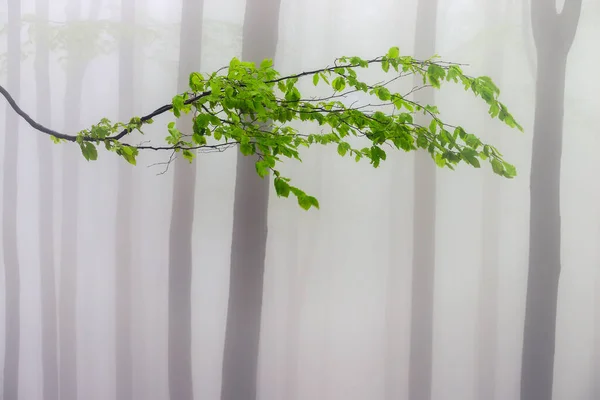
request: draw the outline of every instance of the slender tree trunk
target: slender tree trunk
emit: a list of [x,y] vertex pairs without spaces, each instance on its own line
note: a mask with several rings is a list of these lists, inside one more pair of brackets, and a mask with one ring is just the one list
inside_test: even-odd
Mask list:
[[[476,399],[494,400],[496,395],[497,343],[498,337],[498,313],[499,227],[500,218],[498,212],[501,195],[499,182],[491,171],[486,171],[484,177],[482,199],[482,255],[479,285],[478,318]],[[499,85],[503,64],[505,43],[499,44],[496,40],[486,46],[484,57],[484,70],[487,75],[491,75]],[[486,5],[486,25],[495,30],[499,22],[504,21],[507,4],[496,0],[487,0]],[[481,130],[494,132],[487,117]],[[496,135],[492,135],[489,140],[495,144],[500,138]]]
[[[413,256],[412,283],[411,328],[409,367],[409,400],[427,400],[431,399],[433,320],[433,301],[435,266],[436,171],[428,153],[424,151],[418,151],[415,155],[414,195]],[[438,0],[420,0],[418,4],[415,43],[415,57],[424,59],[435,54]],[[432,89],[428,88],[417,92],[414,99],[421,104],[433,104],[434,96]],[[427,126],[423,116],[418,115],[416,122]],[[422,85],[422,81],[415,77],[415,85]]]
[[[286,223],[291,231],[286,239],[288,245],[285,259],[291,260],[288,264],[286,332],[285,396],[286,400],[296,400],[300,398],[298,385],[300,354],[300,335],[303,319],[303,307],[306,300],[307,280],[315,264],[319,239],[318,235],[310,234],[306,235],[307,226],[301,215],[297,213],[290,213]],[[329,29],[335,29],[331,19],[331,10],[329,6],[326,14],[322,14],[326,19],[316,21],[312,18],[308,18],[308,11],[312,9],[314,2],[297,2],[295,8],[291,10],[292,18],[297,21],[299,36],[308,41],[315,38],[315,34],[311,30],[313,24],[326,23]],[[295,64],[305,66],[319,54],[327,54],[334,45],[335,40],[332,40],[320,47],[318,52],[303,49],[295,54],[296,58]],[[314,163],[313,171],[322,171],[321,165],[322,161],[318,154]],[[327,327],[322,325],[322,330],[326,335]],[[308,248],[312,251],[301,251]]]
[[555,3],[542,0],[532,0],[532,22],[537,54],[536,106],[535,113],[530,187],[531,195],[529,265],[522,360],[521,385],[521,400],[551,400],[553,385],[557,300],[561,261],[560,178],[564,106],[565,75],[568,54],[575,35],[581,8],[581,0],[566,0],[562,13],[556,14]]
[[521,0],[521,25],[523,32],[523,37],[528,67],[530,71],[533,77],[536,71],[535,48],[530,36],[531,30],[531,6],[530,4],[531,0]]
[[600,269],[596,274],[596,289],[594,292],[594,339],[592,355],[592,394],[591,399],[600,399]]
[[[78,162],[81,156],[77,147],[67,146],[63,148],[62,171],[63,192],[60,258],[61,262],[60,271],[60,287],[58,299],[59,321],[59,387],[61,400],[76,400],[78,396],[77,347],[77,317],[76,313],[77,293],[78,246],[79,180]],[[78,37],[71,35],[67,39],[67,50],[69,54],[67,60],[67,79],[65,95],[65,110],[64,119],[66,132],[76,132],[80,124],[80,110],[72,104],[82,104],[82,86],[86,68],[89,60],[82,60],[79,51],[82,45]],[[74,21],[81,18],[81,1],[73,0],[68,3],[67,10],[67,18],[69,22]],[[103,3],[99,0],[92,3],[89,19],[94,19]]]
[[594,310],[594,337],[592,357],[592,392],[591,399],[600,399],[600,270],[599,270],[596,277]]
[[[17,190],[18,136],[19,118],[7,105],[5,128],[5,141],[3,175],[3,220],[3,256],[5,275],[5,352],[3,374],[3,399],[18,399],[19,384],[20,334],[20,278],[17,239]],[[21,25],[21,7],[20,0],[8,0],[8,21],[7,32],[8,50],[7,89],[18,102],[20,94]]]
[[[115,330],[116,360],[116,400],[133,400],[132,375],[132,334],[131,330],[132,310],[132,207],[132,187],[133,181],[131,165],[120,160],[118,167],[117,209],[115,238],[116,244],[115,281],[115,313],[116,319]],[[123,28],[119,52],[119,117],[120,121],[126,121],[133,115],[134,101],[134,60],[135,52],[133,35]],[[135,0],[122,0],[121,7],[121,24],[131,26],[135,23]]]
[[[196,164],[191,164],[182,158],[177,158],[174,162],[174,181],[171,223],[169,237],[169,316],[168,349],[169,391],[171,400],[193,400],[191,322],[191,308],[192,248],[191,240],[194,214],[194,203],[196,172]],[[188,78],[190,73],[199,70],[201,55],[203,8],[204,4],[202,0],[183,0],[180,42],[178,92],[184,92],[188,87]],[[192,132],[191,118],[184,116],[177,121],[178,129],[183,132]]]
[[[39,228],[40,267],[41,311],[41,339],[42,361],[43,395],[44,400],[59,400],[58,374],[56,288],[54,254],[54,202],[53,193],[54,189],[53,145],[49,139],[43,135],[37,136],[39,176]],[[49,47],[48,38],[42,29],[37,29],[36,34],[35,68],[36,86],[36,107],[38,119],[42,124],[49,124],[51,117],[49,58]],[[49,18],[49,0],[36,0],[36,13],[45,24]]]
[[[63,190],[61,240],[61,260],[59,302],[59,321],[60,359],[59,366],[60,400],[77,400],[77,346],[76,323],[77,274],[78,234],[78,206],[79,174],[77,166],[79,155],[76,148],[70,146],[63,149],[63,168],[62,172]],[[75,65],[70,65],[67,69],[68,76],[65,97],[65,131],[72,132],[77,130],[80,116],[79,111],[71,108],[71,104],[81,104],[81,90],[83,75],[83,71]],[[68,64],[75,64],[70,59]]]
[[[263,281],[267,234],[267,213],[270,179],[262,179],[256,175],[254,164],[255,158],[238,154],[235,191],[229,298],[224,350],[221,400],[255,400],[257,393],[257,371],[263,290]],[[280,0],[247,0],[243,32],[242,60],[258,62],[265,58],[274,58],[278,39],[278,25]]]

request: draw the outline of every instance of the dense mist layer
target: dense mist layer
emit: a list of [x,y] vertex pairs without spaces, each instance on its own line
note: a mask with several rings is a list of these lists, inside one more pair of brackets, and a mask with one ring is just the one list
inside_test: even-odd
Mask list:
[[[438,106],[445,121],[466,127],[497,147],[519,172],[515,180],[496,176],[486,163],[480,170],[462,164],[454,171],[437,168],[426,152],[387,151],[388,159],[378,168],[338,156],[335,147],[312,147],[302,152],[303,162],[286,161],[282,169],[301,188],[319,199],[321,210],[302,211],[295,200],[276,197],[270,179],[258,178],[252,160],[235,150],[200,153],[193,164],[168,152],[142,151],[135,167],[99,146],[99,160],[87,163],[75,143],[53,144],[48,136],[31,128],[9,106],[0,106],[0,206],[2,210],[0,240],[0,356],[3,361],[0,400],[600,400],[600,186],[597,151],[600,133],[594,116],[600,108],[597,41],[600,36],[600,1],[589,0],[539,0],[178,0],[6,0],[0,8],[0,82],[28,114],[45,126],[72,135],[105,117],[119,122],[151,112],[187,88],[189,72],[212,72],[236,57],[255,62],[270,57],[284,75],[331,65],[337,56],[377,57],[393,46],[422,60],[434,54],[461,64],[470,75],[490,75],[501,89],[501,99],[525,129],[523,134],[487,117],[487,106],[456,84],[418,92],[413,100]],[[174,116],[167,112],[129,142],[161,140]],[[406,92],[419,83],[409,76],[392,84]],[[309,79],[298,84],[306,95],[320,94]],[[191,132],[191,118],[181,118],[176,125],[183,132]],[[357,93],[342,100],[349,103],[365,100]]]

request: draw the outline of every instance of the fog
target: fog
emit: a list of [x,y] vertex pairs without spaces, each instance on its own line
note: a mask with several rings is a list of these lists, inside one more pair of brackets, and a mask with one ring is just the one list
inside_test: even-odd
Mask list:
[[[75,143],[53,144],[48,135],[33,129],[7,105],[0,107],[0,206],[2,210],[0,240],[0,356],[4,363],[0,383],[3,400],[342,400],[600,400],[600,183],[597,151],[600,135],[595,115],[600,108],[597,41],[600,36],[600,2],[593,0],[557,0],[521,0],[246,0],[8,0],[0,5],[0,82],[31,117],[56,131],[73,134],[105,118],[124,122],[152,111],[186,89],[191,71],[210,72],[228,64],[232,56],[255,62],[270,57],[283,75],[331,65],[337,56],[375,57],[398,45],[402,54],[425,58],[437,53],[443,60],[461,63],[469,75],[490,75],[501,89],[501,99],[524,129],[522,133],[488,117],[486,105],[458,85],[448,84],[438,91],[425,91],[422,100],[436,103],[444,119],[467,128],[498,147],[519,173],[513,180],[494,175],[486,162],[480,169],[461,164],[455,171],[437,168],[426,152],[391,151],[379,168],[338,156],[335,147],[312,147],[302,152],[303,162],[286,161],[281,169],[302,189],[319,199],[320,209],[302,210],[294,199],[277,198],[271,180],[258,178],[251,159],[238,156],[238,150],[199,153],[193,164],[162,151],[141,151],[135,167],[100,146],[98,160],[88,163]],[[162,141],[174,116],[165,112],[130,142]],[[397,91],[414,85],[411,77],[395,83]],[[299,83],[301,90],[316,94],[310,79]],[[191,122],[182,117],[178,129],[191,131]]]

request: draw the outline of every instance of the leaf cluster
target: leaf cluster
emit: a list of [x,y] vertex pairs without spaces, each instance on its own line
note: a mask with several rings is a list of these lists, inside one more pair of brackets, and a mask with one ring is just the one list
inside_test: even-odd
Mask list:
[[[134,165],[139,149],[168,150],[178,153],[191,162],[199,151],[237,146],[243,155],[255,157],[256,174],[264,178],[272,173],[277,196],[295,195],[300,206],[305,209],[319,206],[317,199],[291,184],[291,179],[282,175],[278,167],[285,159],[301,160],[301,150],[315,144],[336,146],[339,156],[351,157],[356,161],[367,160],[375,169],[386,159],[389,149],[408,151],[426,150],[438,166],[454,169],[461,161],[479,169],[482,161],[488,161],[496,174],[510,179],[516,175],[515,167],[504,160],[501,153],[492,145],[483,143],[479,137],[458,126],[451,125],[440,118],[440,111],[434,105],[420,104],[410,99],[412,93],[426,87],[439,88],[447,82],[462,85],[466,91],[488,103],[490,116],[522,131],[521,127],[498,98],[500,91],[488,76],[472,77],[465,74],[459,65],[429,59],[421,61],[409,56],[401,56],[398,47],[392,47],[386,55],[368,60],[357,57],[339,57],[333,66],[282,77],[273,67],[273,60],[267,59],[258,65],[233,58],[228,66],[209,74],[195,72],[189,75],[189,90],[173,97],[172,103],[145,117],[133,119],[127,124],[113,124],[105,119],[76,136],[85,159],[94,160],[98,157],[96,147],[100,142]],[[141,132],[142,125],[152,123],[151,117],[170,110],[177,119],[191,112],[192,132],[181,132],[173,121],[168,124],[164,146],[143,145],[135,146],[123,143],[121,139],[134,130]],[[411,74],[422,77],[423,85],[405,94],[390,90],[391,82]],[[324,97],[304,97],[298,88],[300,79],[311,79],[314,86],[326,85],[332,93]],[[371,83],[361,78],[361,71],[376,66],[393,78],[385,82]],[[342,100],[351,93],[361,93],[374,103],[346,105]],[[293,121],[312,122],[320,131],[306,132],[292,126]],[[423,125],[417,122],[416,114],[424,114],[429,124]],[[357,141],[351,138],[363,138],[364,147],[353,145]]]

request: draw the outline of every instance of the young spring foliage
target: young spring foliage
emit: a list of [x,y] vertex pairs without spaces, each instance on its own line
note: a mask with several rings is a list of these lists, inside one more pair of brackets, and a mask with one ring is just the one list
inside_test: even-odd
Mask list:
[[[274,69],[271,59],[264,60],[259,66],[233,58],[229,66],[211,74],[193,73],[189,76],[189,90],[174,97],[171,103],[142,118],[135,117],[127,124],[113,124],[106,119],[77,135],[76,139],[86,160],[95,160],[98,156],[96,147],[100,142],[130,163],[135,165],[138,152],[145,149],[165,150],[179,153],[191,162],[199,150],[222,150],[236,145],[245,156],[254,156],[257,175],[264,178],[273,173],[276,195],[286,197],[293,193],[302,208],[318,207],[318,200],[291,184],[290,178],[281,175],[278,166],[286,157],[301,160],[300,149],[315,144],[336,146],[339,155],[359,161],[365,159],[375,168],[387,158],[387,149],[416,150],[427,151],[438,166],[452,169],[462,161],[479,169],[481,161],[487,160],[496,174],[509,178],[517,175],[514,166],[506,162],[498,150],[462,128],[442,121],[437,106],[418,104],[405,95],[389,90],[390,83],[400,77],[415,75],[422,77],[423,85],[438,88],[447,81],[459,84],[489,105],[489,114],[511,127],[522,128],[498,99],[500,91],[489,77],[471,77],[464,74],[459,65],[431,60],[420,61],[408,56],[401,56],[397,47],[392,47],[386,55],[368,60],[357,57],[339,57],[333,66],[283,77]],[[169,122],[164,145],[159,146],[125,144],[120,139],[134,131],[141,131],[143,125],[152,123],[152,117],[171,110],[176,118],[192,112],[193,132],[180,132],[174,122]],[[330,96],[305,98],[297,88],[299,79],[311,79],[314,86],[325,85],[332,90]],[[369,83],[361,79],[360,71],[375,66],[392,76],[386,83]],[[372,98],[379,107],[368,107],[363,104],[346,106],[340,99],[349,94],[361,92]],[[303,132],[291,126],[291,121],[306,121],[316,123],[322,131],[311,133]],[[350,144],[352,137],[367,138],[365,147],[357,148]],[[426,115],[429,122],[425,127],[414,120],[417,112]],[[392,112],[383,112],[382,105]]]

